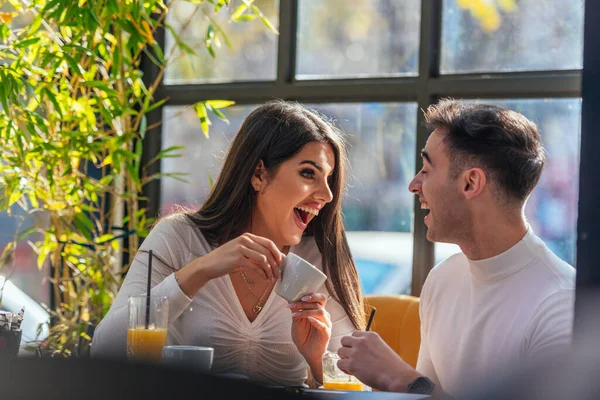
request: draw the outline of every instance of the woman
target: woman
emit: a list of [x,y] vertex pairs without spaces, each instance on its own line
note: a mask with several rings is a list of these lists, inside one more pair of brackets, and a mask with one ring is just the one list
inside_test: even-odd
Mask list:
[[[158,223],[144,241],[110,310],[95,331],[92,346],[92,356],[124,356],[126,352],[126,336],[128,316],[127,297],[145,293],[148,251],[153,249],[152,295],[169,296],[169,342],[173,344],[203,345],[215,348],[212,371],[216,373],[241,373],[260,383],[289,386],[305,384],[308,364],[314,380],[322,382],[321,356],[328,348],[337,352],[342,336],[364,327],[364,314],[358,276],[344,232],[341,211],[341,199],[344,183],[345,155],[342,140],[334,128],[311,111],[296,103],[277,101],[260,106],[246,118],[230,147],[218,178],[207,200],[197,212],[170,216]],[[324,271],[328,278],[323,288],[291,305],[272,292],[282,259],[287,252],[294,252]]]

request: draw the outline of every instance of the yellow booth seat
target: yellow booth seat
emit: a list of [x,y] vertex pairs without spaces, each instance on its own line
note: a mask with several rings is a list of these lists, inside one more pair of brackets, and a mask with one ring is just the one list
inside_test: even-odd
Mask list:
[[371,306],[376,308],[376,312],[370,330],[379,334],[385,341],[392,348],[409,364],[414,367],[416,366],[420,344],[420,331],[419,298],[414,296],[406,295],[369,295],[365,297],[365,307],[367,320],[371,310]]

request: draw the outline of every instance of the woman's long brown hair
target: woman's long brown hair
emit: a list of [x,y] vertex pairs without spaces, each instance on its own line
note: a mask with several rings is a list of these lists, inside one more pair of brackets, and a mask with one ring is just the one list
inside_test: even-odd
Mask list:
[[211,246],[217,247],[244,233],[251,224],[252,211],[255,205],[256,193],[251,184],[251,178],[261,159],[270,175],[275,175],[278,165],[297,154],[308,142],[324,142],[330,144],[335,154],[335,167],[329,184],[334,197],[309,224],[304,234],[313,236],[322,255],[323,270],[327,277],[326,285],[333,298],[340,303],[357,329],[364,328],[364,315],[363,302],[357,270],[351,254],[344,230],[341,208],[347,160],[343,139],[335,126],[313,111],[297,103],[281,101],[271,101],[257,108],[246,118],[230,146],[219,174],[208,198],[198,211],[186,214],[198,226]]

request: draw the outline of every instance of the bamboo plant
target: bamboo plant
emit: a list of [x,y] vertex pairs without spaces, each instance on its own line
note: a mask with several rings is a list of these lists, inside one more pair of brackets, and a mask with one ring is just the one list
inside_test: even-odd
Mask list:
[[[149,166],[165,157],[177,156],[179,147],[165,149],[147,163],[142,162],[143,141],[147,132],[155,126],[148,126],[147,113],[166,103],[167,99],[157,99],[155,94],[172,54],[165,55],[155,40],[156,30],[167,29],[173,34],[178,50],[189,55],[194,52],[167,23],[166,16],[173,2],[168,4],[160,0],[11,0],[4,4],[0,2],[0,63],[0,211],[10,212],[19,209],[27,222],[6,247],[0,259],[0,268],[10,269],[12,256],[18,242],[27,238],[37,254],[39,268],[49,263],[54,305],[51,309],[50,335],[39,345],[45,354],[67,356],[87,353],[90,342],[90,327],[96,326],[109,309],[121,284],[127,268],[122,261],[122,253],[135,254],[141,239],[147,234],[152,221],[140,203],[145,185],[164,176],[149,173]],[[203,14],[207,32],[206,49],[214,57],[218,37],[228,43],[224,29],[216,25],[214,14],[227,11],[232,23],[260,18],[270,29],[274,29],[251,0],[230,4],[230,0],[189,0]],[[222,100],[212,100],[190,105],[197,111],[203,132],[208,135],[209,115],[225,118],[220,109],[233,103]],[[144,78],[141,67],[144,57],[158,66],[158,76]]]

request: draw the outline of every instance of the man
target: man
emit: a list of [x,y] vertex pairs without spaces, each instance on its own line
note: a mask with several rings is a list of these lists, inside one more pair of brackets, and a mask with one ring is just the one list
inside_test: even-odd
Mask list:
[[357,332],[342,339],[338,367],[355,375],[366,384],[380,390],[458,396],[468,392],[485,379],[520,367],[525,363],[545,357],[558,356],[570,350],[574,301],[575,270],[552,253],[533,232],[524,215],[526,200],[538,182],[545,163],[545,156],[537,126],[518,113],[495,105],[469,105],[448,99],[428,108],[425,114],[425,122],[431,134],[422,152],[423,166],[409,186],[409,190],[419,196],[421,207],[430,210],[424,221],[428,228],[427,237],[429,241],[457,243],[462,251],[436,266],[429,274],[422,290],[420,307],[421,323],[421,346],[416,370],[403,361],[375,332]]

